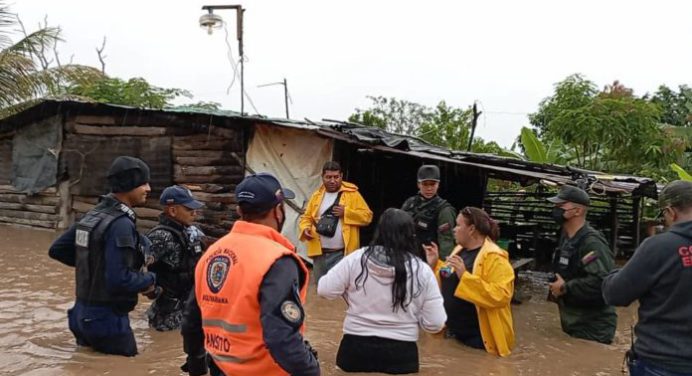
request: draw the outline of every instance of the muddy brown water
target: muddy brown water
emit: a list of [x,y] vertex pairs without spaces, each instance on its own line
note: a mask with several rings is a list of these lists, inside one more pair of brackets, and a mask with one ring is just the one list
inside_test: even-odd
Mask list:
[[[157,332],[148,328],[144,312],[150,303],[144,299],[130,315],[140,354],[133,358],[102,355],[85,348],[77,347],[67,326],[66,311],[72,304],[74,297],[74,270],[47,257],[47,249],[57,233],[0,225],[0,375],[24,375],[37,376],[60,375],[182,375],[178,367],[185,361],[179,332]],[[600,376],[621,374],[623,354],[629,345],[630,327],[636,314],[634,307],[618,310],[619,322],[614,345],[604,345],[571,338],[560,331],[557,307],[542,298],[542,289],[527,282],[522,289],[523,294],[532,293],[534,297],[520,305],[512,305],[517,343],[511,356],[501,359],[481,351],[468,348],[436,335],[423,334],[419,343],[422,375],[596,375]],[[335,357],[340,339],[345,306],[342,301],[328,301],[317,297],[312,286],[307,307],[307,337],[318,351],[323,375],[347,375],[335,367]]]

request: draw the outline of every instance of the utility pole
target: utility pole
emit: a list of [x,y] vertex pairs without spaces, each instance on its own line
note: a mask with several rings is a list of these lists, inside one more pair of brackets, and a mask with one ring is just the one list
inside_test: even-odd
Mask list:
[[277,85],[283,85],[284,87],[284,95],[285,105],[286,119],[290,119],[289,112],[289,98],[287,82],[286,78],[284,78],[283,81],[276,82],[259,85],[257,86],[258,88]]
[[473,115],[471,132],[467,149],[470,153],[472,145],[476,128],[477,126],[477,121],[482,112],[478,112],[477,108],[477,104],[474,102],[472,110],[473,110]]

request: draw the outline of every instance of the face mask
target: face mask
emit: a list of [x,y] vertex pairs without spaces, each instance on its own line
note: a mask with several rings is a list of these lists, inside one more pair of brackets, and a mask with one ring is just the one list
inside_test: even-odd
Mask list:
[[275,220],[277,221],[277,226],[278,226],[277,230],[280,234],[285,223],[286,218],[285,217],[285,212],[283,208],[283,206],[281,210],[282,214],[281,219],[280,221],[278,216],[275,216]]
[[554,207],[551,212],[551,216],[555,222],[559,225],[563,225],[566,221],[566,218],[564,217],[565,211],[565,209],[558,207]]

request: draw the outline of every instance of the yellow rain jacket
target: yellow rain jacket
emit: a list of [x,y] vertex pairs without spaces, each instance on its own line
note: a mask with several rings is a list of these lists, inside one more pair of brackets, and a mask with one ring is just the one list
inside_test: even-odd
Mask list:
[[[509,254],[487,237],[474,263],[473,273],[465,272],[462,276],[454,294],[458,298],[463,299],[475,305],[477,310],[480,330],[486,351],[504,357],[510,354],[515,342],[512,316],[510,305],[514,288],[514,271],[509,260]],[[445,263],[439,260],[435,268],[435,273],[439,281],[439,270]],[[451,255],[458,254],[462,249],[458,245],[453,251]]]
[[[342,231],[345,247],[345,254],[349,254],[360,247],[359,227],[369,225],[372,220],[373,214],[364,199],[358,191],[358,187],[354,184],[343,181],[339,192],[343,192],[339,201],[339,205],[344,206],[345,210],[343,219]],[[304,213],[300,218],[299,225],[299,240],[305,242],[307,246],[307,257],[322,256],[322,248],[320,242],[320,236],[316,231],[316,225],[319,219],[319,210],[325,191],[324,184],[318,190],[313,193],[308,203]],[[313,239],[309,240],[303,234],[305,229],[309,229]]]

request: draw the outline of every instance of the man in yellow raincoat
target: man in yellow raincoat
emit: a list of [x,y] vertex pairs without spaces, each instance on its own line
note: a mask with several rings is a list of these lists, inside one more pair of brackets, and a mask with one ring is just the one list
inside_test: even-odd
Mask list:
[[[346,255],[360,247],[360,227],[369,225],[372,220],[373,214],[355,184],[343,181],[343,175],[340,164],[333,161],[327,161],[322,170],[322,185],[313,193],[299,222],[299,239],[307,244],[307,255],[313,259],[313,278],[315,283]],[[317,232],[317,225],[321,217],[327,215],[332,215],[339,218],[333,236],[324,235]]]

